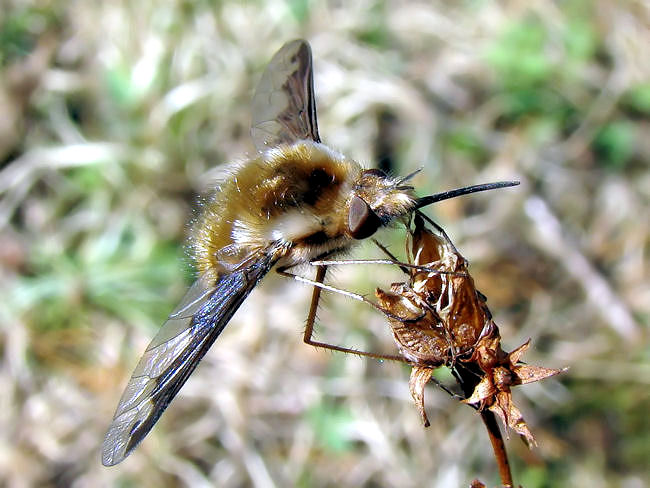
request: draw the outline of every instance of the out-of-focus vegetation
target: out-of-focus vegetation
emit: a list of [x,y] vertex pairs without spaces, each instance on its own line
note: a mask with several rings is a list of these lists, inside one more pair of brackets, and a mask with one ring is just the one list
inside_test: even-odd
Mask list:
[[[310,292],[305,286],[270,276],[251,296],[151,434],[128,460],[113,469],[100,466],[98,449],[125,383],[141,352],[193,278],[182,247],[195,199],[224,163],[253,152],[248,135],[252,91],[272,53],[286,41],[301,36],[312,42],[321,134],[325,142],[369,166],[380,164],[402,175],[424,166],[415,182],[421,194],[497,179],[521,179],[521,187],[449,201],[429,210],[470,260],[478,288],[487,295],[508,350],[531,337],[530,364],[572,368],[559,378],[515,390],[515,396],[541,446],[530,452],[515,438],[508,443],[517,482],[526,487],[582,486],[635,488],[649,485],[650,433],[650,349],[647,341],[650,318],[650,6],[644,1],[487,2],[319,2],[304,0],[257,2],[81,2],[8,0],[0,2],[0,393],[0,477],[2,486],[466,486],[475,476],[494,486],[498,480],[486,435],[474,412],[432,387],[426,390],[431,428],[424,429],[408,394],[406,367],[316,351],[300,342]],[[370,350],[395,351],[386,321],[370,308],[340,297],[326,297],[320,312],[320,339]],[[337,285],[366,293],[401,278],[389,269],[347,266],[333,276]],[[381,235],[399,254],[405,233],[398,228]],[[356,256],[377,257],[376,249],[364,245]]]

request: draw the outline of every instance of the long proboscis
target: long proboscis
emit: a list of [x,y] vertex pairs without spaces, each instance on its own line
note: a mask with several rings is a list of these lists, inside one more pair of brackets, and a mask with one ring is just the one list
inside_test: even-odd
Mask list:
[[419,198],[416,203],[416,208],[418,209],[431,204],[441,201],[472,193],[508,187],[516,186],[521,183],[518,181],[502,181],[497,182],[481,184],[464,187]]

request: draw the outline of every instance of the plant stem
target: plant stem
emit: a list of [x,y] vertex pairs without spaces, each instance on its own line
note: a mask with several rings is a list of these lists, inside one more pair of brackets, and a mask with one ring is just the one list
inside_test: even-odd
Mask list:
[[509,462],[503,438],[495,416],[490,410],[482,410],[480,414],[489,436],[497,463],[501,479],[502,485],[509,488],[513,486],[512,476]]
[[[513,488],[513,482],[512,475],[505,445],[501,431],[494,414],[488,410],[483,410],[479,412],[488,433],[500,474],[501,482],[504,487]],[[460,367],[457,365],[454,370],[457,379],[463,391],[466,398],[469,398],[482,377],[484,373],[474,364],[465,364]]]

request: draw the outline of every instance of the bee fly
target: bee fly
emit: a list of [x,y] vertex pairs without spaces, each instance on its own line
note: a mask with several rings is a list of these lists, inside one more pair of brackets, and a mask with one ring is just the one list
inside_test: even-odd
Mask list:
[[313,341],[311,337],[317,304],[327,266],[318,266],[315,281],[299,277],[285,271],[292,266],[333,255],[354,245],[356,241],[369,237],[392,220],[431,203],[463,194],[517,184],[510,181],[463,188],[418,199],[406,178],[390,177],[375,169],[364,170],[358,163],[321,143],[317,127],[310,44],[303,40],[295,40],[284,45],[274,56],[265,71],[254,95],[251,134],[258,153],[254,158],[235,166],[206,202],[191,232],[190,246],[198,271],[198,278],[146,349],[124,391],[102,446],[102,464],[109,466],[122,462],[148,433],[239,307],[255,286],[274,266],[281,274],[315,285],[304,340],[309,344],[344,351],[351,350]]

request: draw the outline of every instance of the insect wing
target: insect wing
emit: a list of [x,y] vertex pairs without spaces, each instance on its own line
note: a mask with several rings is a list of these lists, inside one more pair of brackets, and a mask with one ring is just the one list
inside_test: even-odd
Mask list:
[[273,253],[265,254],[245,268],[220,276],[216,282],[201,278],[191,287],[179,306],[170,316],[148,346],[133,373],[117,407],[115,415],[106,435],[102,448],[102,465],[111,466],[122,461],[148,433],[238,308],[259,281],[270,269],[277,260]]
[[314,93],[311,48],[305,40],[295,40],[284,45],[274,56],[267,67],[257,87],[252,106],[253,114],[251,133],[256,148],[261,152],[283,143],[292,143],[298,140],[307,139],[320,142],[318,131]]

